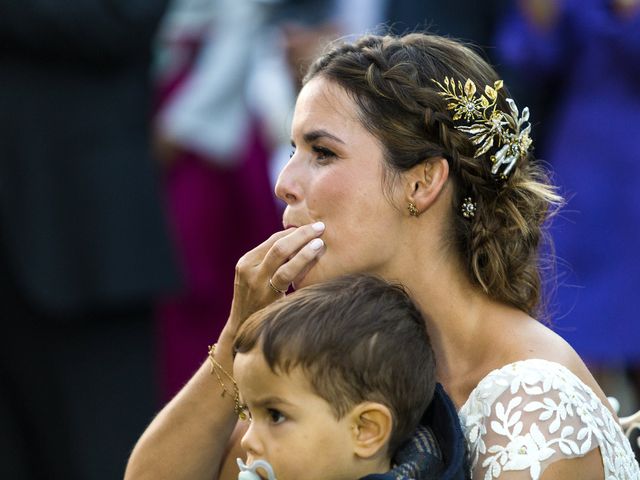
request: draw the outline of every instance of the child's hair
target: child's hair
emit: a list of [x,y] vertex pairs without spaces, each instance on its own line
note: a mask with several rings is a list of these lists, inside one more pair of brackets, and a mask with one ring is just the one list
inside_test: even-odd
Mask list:
[[302,368],[316,393],[329,403],[336,417],[341,418],[360,402],[371,401],[381,403],[389,408],[393,417],[393,429],[390,437],[388,454],[392,454],[413,433],[432,398],[435,387],[435,361],[421,313],[402,287],[368,275],[349,275],[328,282],[307,287],[288,296],[253,314],[244,324],[236,337],[234,346],[236,353],[246,353],[259,346],[267,363],[275,373],[287,373],[296,367]]

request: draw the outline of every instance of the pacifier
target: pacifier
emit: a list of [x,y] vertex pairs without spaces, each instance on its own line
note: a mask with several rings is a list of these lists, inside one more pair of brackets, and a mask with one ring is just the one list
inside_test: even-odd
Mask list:
[[257,460],[253,462],[249,467],[239,458],[237,458],[237,462],[240,472],[238,476],[238,480],[262,480],[258,474],[256,469],[260,468],[267,473],[268,480],[276,480],[275,475],[271,466],[267,461],[263,460]]

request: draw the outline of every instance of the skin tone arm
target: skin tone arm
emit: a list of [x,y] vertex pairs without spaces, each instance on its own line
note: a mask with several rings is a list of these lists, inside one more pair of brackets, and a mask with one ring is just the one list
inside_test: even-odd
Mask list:
[[[130,457],[125,474],[125,480],[157,479],[190,479],[237,478],[237,468],[229,468],[239,454],[238,446],[242,433],[242,426],[233,434],[237,421],[233,400],[227,396],[221,397],[222,390],[215,375],[211,375],[209,363],[205,361],[198,371],[172,401],[168,403],[150,424],[137,443]],[[232,371],[233,362],[232,351],[233,340],[238,328],[251,314],[280,297],[268,284],[270,277],[276,287],[284,290],[302,270],[322,253],[323,248],[314,249],[310,242],[322,234],[324,226],[316,224],[286,230],[275,234],[262,244],[243,256],[237,264],[233,300],[229,319],[218,341],[215,358],[228,372]]]

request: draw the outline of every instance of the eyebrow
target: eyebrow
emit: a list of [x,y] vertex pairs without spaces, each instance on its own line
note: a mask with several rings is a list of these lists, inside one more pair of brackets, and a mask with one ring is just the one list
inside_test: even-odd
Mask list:
[[262,408],[271,405],[283,405],[292,406],[294,405],[278,396],[270,396],[258,400],[253,403],[255,407]]
[[308,144],[311,143],[320,138],[327,138],[343,145],[345,142],[336,136],[327,131],[323,129],[314,130],[306,133],[303,136],[304,141]]

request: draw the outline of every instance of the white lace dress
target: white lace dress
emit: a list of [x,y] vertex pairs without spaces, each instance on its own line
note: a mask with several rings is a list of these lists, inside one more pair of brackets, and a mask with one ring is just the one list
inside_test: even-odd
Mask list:
[[469,462],[474,480],[489,480],[498,478],[513,480],[534,480],[539,478],[546,467],[555,461],[582,456],[600,446],[606,480],[640,480],[640,471],[629,444],[618,423],[592,390],[564,366],[547,360],[529,359],[510,364],[488,374],[477,386],[459,412],[469,451]]

